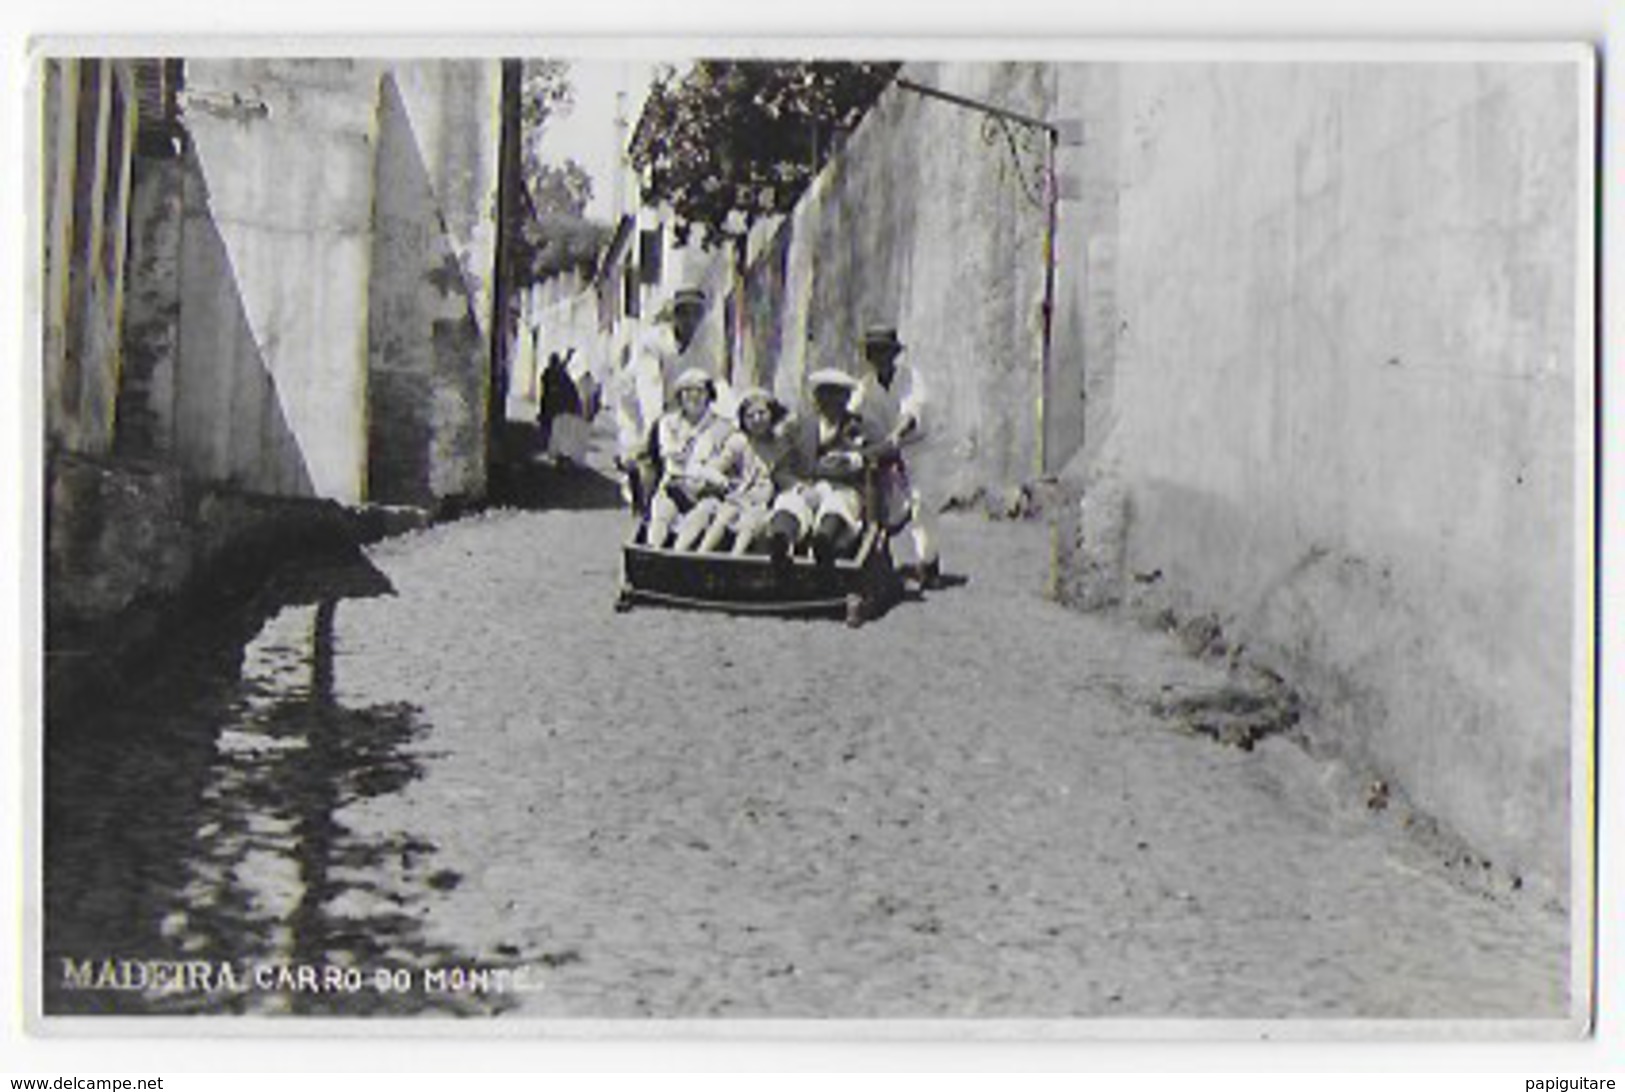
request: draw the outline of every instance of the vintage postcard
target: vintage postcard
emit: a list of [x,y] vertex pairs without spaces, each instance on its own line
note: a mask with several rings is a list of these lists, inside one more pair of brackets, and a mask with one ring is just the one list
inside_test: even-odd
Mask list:
[[381,50],[54,42],[37,56],[30,352],[37,361],[45,621],[37,718],[31,1006],[43,1031],[183,1027],[424,1029],[753,1034],[1580,1036],[1592,1016],[1595,58],[1581,47],[558,40]]

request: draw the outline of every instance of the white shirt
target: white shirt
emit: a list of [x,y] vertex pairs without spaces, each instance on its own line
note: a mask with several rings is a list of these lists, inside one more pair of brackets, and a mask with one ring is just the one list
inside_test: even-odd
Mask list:
[[691,422],[678,411],[674,410],[663,415],[659,420],[657,427],[660,455],[666,475],[688,475],[697,471],[713,458],[732,430],[728,422],[709,411],[697,422]]
[[908,444],[920,440],[925,428],[926,389],[916,370],[899,362],[894,368],[890,386],[882,385],[872,365],[868,367],[860,380],[854,403],[854,410],[885,436],[891,436],[905,416],[914,420],[915,428],[901,443]]

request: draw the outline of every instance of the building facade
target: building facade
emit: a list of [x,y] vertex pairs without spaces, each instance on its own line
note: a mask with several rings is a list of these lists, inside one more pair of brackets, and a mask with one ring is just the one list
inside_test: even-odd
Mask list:
[[438,509],[480,499],[486,491],[505,288],[497,266],[502,193],[515,160],[503,137],[518,104],[501,62],[261,58],[147,59],[50,58],[41,63],[41,336],[48,489],[48,596],[58,618],[113,615],[134,601],[172,594],[231,541],[266,530],[253,519],[215,528],[200,495]]
[[40,288],[45,437],[49,450],[98,455],[112,451],[120,369],[122,320],[125,294],[125,257],[133,155],[139,112],[135,64],[126,60],[82,58],[44,61],[40,69],[41,129],[42,258]]

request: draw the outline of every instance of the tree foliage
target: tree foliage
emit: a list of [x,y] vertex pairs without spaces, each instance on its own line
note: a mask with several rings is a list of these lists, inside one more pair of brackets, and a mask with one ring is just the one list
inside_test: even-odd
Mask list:
[[527,181],[530,203],[516,242],[516,270],[521,281],[527,283],[542,281],[569,270],[591,273],[610,234],[609,226],[587,218],[585,211],[593,193],[592,181],[585,169],[573,159],[566,159],[561,165],[543,164]]
[[644,175],[644,200],[669,205],[675,214],[679,241],[698,228],[704,247],[745,236],[753,222],[766,215],[788,212],[832,153],[839,138],[855,127],[896,73],[898,64],[819,61],[711,61],[700,61],[681,76],[670,68],[660,73],[653,84],[630,148],[633,165]]
[[523,162],[527,178],[541,162],[541,146],[548,122],[554,117],[568,115],[575,103],[575,89],[570,77],[570,63],[563,60],[534,59],[523,62],[520,84],[520,118]]
[[561,164],[541,163],[527,178],[527,184],[535,213],[539,216],[583,216],[594,192],[593,180],[584,167],[572,158],[566,158]]
[[593,181],[583,166],[572,158],[556,164],[544,157],[543,146],[548,122],[574,108],[574,89],[567,60],[534,60],[525,62],[521,83],[520,115],[522,155],[521,170],[525,191],[524,214],[511,238],[515,275],[521,284],[536,283],[572,269],[590,273],[609,234],[609,227],[589,219],[585,210],[593,195]]

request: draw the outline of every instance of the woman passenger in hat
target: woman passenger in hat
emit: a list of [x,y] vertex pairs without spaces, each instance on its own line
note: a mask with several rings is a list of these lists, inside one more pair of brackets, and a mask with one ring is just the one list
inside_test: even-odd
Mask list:
[[731,532],[733,539],[731,551],[735,556],[747,554],[769,522],[773,500],[781,488],[794,484],[788,473],[788,443],[779,428],[788,410],[766,391],[755,387],[740,395],[738,405],[738,429],[727,437],[715,455],[699,472],[706,484],[719,494],[705,497],[678,525],[675,549],[688,549],[697,541],[700,552],[716,552]]
[[660,475],[660,483],[651,500],[645,542],[650,546],[663,547],[677,517],[693,508],[705,495],[707,487],[701,468],[712,458],[731,428],[728,422],[714,413],[715,387],[709,375],[701,369],[693,368],[681,373],[674,386],[675,408],[663,414],[655,425],[652,454]]

